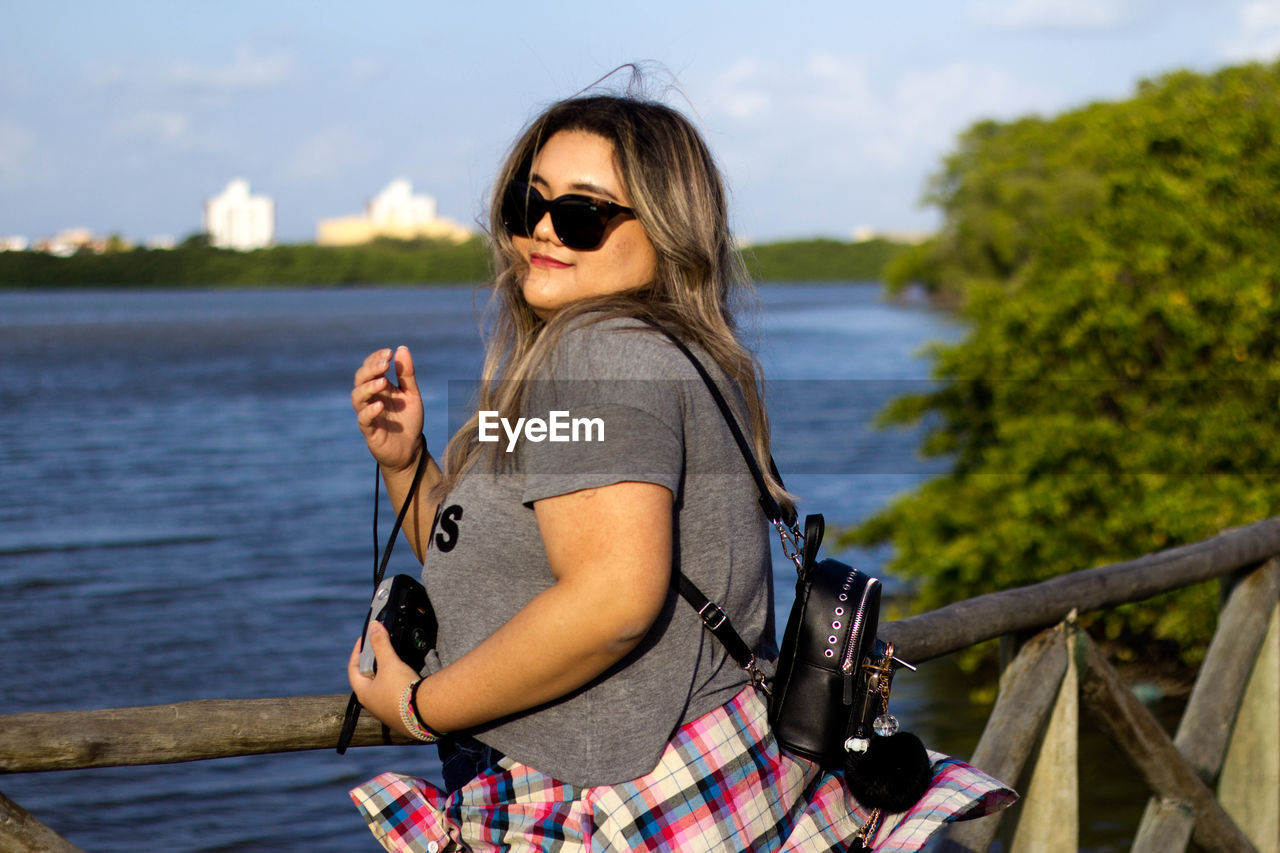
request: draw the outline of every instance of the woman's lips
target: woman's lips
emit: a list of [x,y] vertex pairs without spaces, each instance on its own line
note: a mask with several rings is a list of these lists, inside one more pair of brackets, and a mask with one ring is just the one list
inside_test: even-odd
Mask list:
[[572,265],[549,256],[535,253],[530,256],[530,266],[548,269],[565,269]]

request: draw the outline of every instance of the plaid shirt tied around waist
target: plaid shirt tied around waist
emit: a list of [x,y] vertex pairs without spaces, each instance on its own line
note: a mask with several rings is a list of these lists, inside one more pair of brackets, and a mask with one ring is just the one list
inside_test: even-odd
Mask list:
[[[870,815],[848,793],[841,773],[825,771],[809,761],[780,750],[768,726],[766,704],[749,686],[730,702],[680,727],[654,770],[641,778],[615,785],[580,787],[568,785],[507,757],[449,796],[424,779],[386,772],[351,791],[351,796],[383,848],[394,853],[442,853],[446,851],[532,850],[571,853],[639,851],[750,851],[762,853],[793,853],[848,849]],[[917,851],[949,821],[984,816],[1015,802],[1017,795],[998,781],[963,762],[930,751],[934,776],[927,794],[907,812],[884,817],[870,844],[876,851]]]

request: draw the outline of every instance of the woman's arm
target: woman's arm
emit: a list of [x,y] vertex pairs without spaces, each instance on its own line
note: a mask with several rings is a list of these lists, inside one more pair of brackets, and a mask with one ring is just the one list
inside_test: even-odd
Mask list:
[[386,466],[379,465],[391,505],[399,512],[409,493],[420,454],[426,454],[426,468],[417,490],[413,495],[413,504],[405,517],[402,528],[405,537],[419,562],[424,559],[425,549],[438,502],[427,498],[432,488],[442,478],[442,473],[435,459],[429,454],[424,437],[416,443],[420,450],[413,456],[412,461],[406,468],[390,469]]
[[[496,632],[457,661],[430,677],[418,691],[418,711],[429,728],[444,732],[465,729],[550,701],[586,684],[622,658],[641,641],[659,615],[670,589],[673,499],[668,488],[650,483],[625,482],[536,501],[534,508],[555,583],[533,599]],[[358,644],[349,664],[349,678],[360,702],[386,724],[403,731],[398,712],[399,695],[418,675],[395,656],[384,630],[371,636],[379,666],[375,678],[361,676],[356,667]]]
[[[407,347],[401,346],[395,350],[383,349],[370,354],[356,371],[351,399],[361,431],[372,454],[379,464],[392,506],[398,511],[408,497],[415,469],[421,454],[427,453],[427,467],[403,527],[404,534],[419,561],[423,560],[425,542],[435,515],[436,503],[426,501],[425,497],[442,476],[438,466],[427,450],[422,433],[424,419],[422,402],[411,355]],[[393,362],[395,366],[396,384],[392,383],[384,376]]]

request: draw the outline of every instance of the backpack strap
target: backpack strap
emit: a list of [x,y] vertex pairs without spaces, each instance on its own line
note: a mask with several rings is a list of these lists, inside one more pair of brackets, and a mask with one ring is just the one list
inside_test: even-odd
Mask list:
[[[766,516],[777,526],[781,524],[789,528],[795,526],[796,518],[794,511],[786,512],[769,491],[760,467],[750,445],[722,393],[701,362],[678,337],[652,319],[643,317],[637,318],[666,336],[690,361],[704,382],[727,424],[760,492],[759,503]],[[711,600],[678,568],[671,580],[678,592],[693,608],[707,629],[720,640],[729,654],[740,666],[751,674],[754,683],[768,691],[763,674],[756,666],[755,655],[733,626],[727,614],[718,604]],[[770,466],[775,477],[781,482],[775,463],[770,457]]]

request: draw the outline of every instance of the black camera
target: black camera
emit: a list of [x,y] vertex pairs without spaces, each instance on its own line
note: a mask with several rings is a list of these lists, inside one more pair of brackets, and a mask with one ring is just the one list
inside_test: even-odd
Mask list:
[[399,657],[414,670],[420,672],[424,664],[426,655],[435,645],[437,636],[437,622],[425,589],[422,584],[409,575],[399,574],[383,580],[375,592],[370,608],[359,660],[359,671],[369,677],[376,671],[376,660],[369,640],[368,627],[375,621],[382,623],[387,629],[393,647]]

